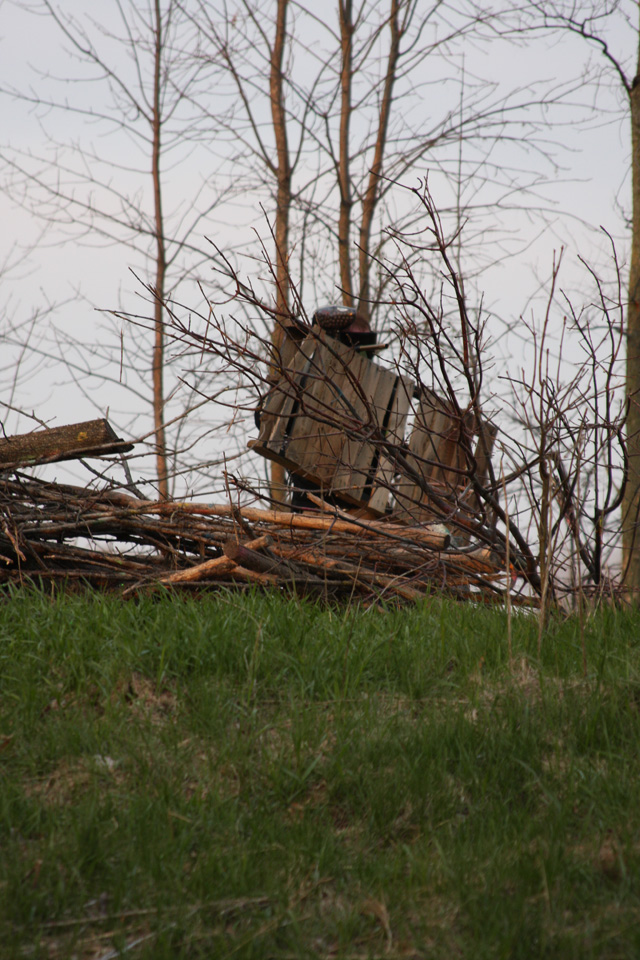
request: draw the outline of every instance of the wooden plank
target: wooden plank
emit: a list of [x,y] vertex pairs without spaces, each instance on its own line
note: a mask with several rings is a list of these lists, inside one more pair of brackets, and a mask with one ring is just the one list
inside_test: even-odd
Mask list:
[[272,369],[275,382],[282,377],[284,371],[289,369],[297,356],[300,343],[307,338],[298,328],[285,327],[283,337],[279,346],[271,345],[271,356],[270,371]]
[[359,506],[366,505],[380,513],[384,513],[389,497],[388,487],[393,478],[393,466],[374,443],[346,433],[371,426],[402,440],[413,384],[336,340],[322,333],[296,344],[297,352],[285,374],[292,382],[280,382],[274,389],[265,406],[267,422],[258,439],[250,444],[253,449],[316,484],[327,494],[336,493],[347,501]]
[[[414,388],[413,383],[406,378],[399,376],[397,382],[389,415],[385,429],[388,438],[399,444],[403,443],[407,419],[413,395]],[[385,512],[390,500],[391,492],[396,471],[396,465],[383,452],[379,458],[372,485],[372,491],[369,501],[369,506],[381,512]]]
[[[354,405],[364,428],[372,420],[375,429],[401,442],[404,436],[404,427],[414,387],[412,382],[377,364],[365,361],[359,380],[364,401],[360,395],[354,396]],[[355,503],[366,504],[368,508],[379,514],[385,513],[389,498],[389,487],[393,478],[394,467],[376,444],[356,439],[347,439],[343,452],[343,462],[339,467],[333,489],[339,490],[341,496]]]
[[[441,496],[450,500],[454,508],[456,496],[465,488],[464,476],[456,471],[465,469],[466,459],[464,449],[458,442],[460,431],[459,418],[455,416],[450,403],[429,390],[424,390],[420,398],[410,439],[408,459],[414,470]],[[437,514],[417,481],[406,479],[397,484],[396,504],[402,511],[416,518],[431,519]]]
[[[375,448],[369,443],[357,438],[345,438],[343,461],[338,467],[333,488],[355,503],[367,503],[371,491],[366,489],[375,454]],[[380,391],[385,392],[384,403],[385,407],[393,386],[385,378],[386,371],[377,364],[370,362],[366,357],[359,357],[360,363],[354,374],[357,378],[362,395],[352,389],[351,401],[353,410],[350,414],[349,420],[356,420],[364,426],[372,414],[374,422],[378,423],[378,409],[380,402]]]
[[280,378],[266,398],[260,418],[259,444],[251,444],[259,453],[258,446],[268,447],[273,453],[283,454],[282,444],[286,434],[288,424],[298,405],[300,388],[303,383],[306,367],[308,367],[313,349],[313,345],[309,339],[299,343],[290,340],[281,352],[282,367],[280,369]]
[[0,468],[7,469],[87,457],[100,456],[118,452],[126,452],[132,450],[134,445],[119,438],[106,419],[97,419],[79,423],[50,428],[25,434],[17,435],[0,440]]
[[334,340],[329,348],[324,342],[318,342],[313,354],[303,393],[299,412],[290,428],[290,439],[287,446],[287,456],[294,460],[308,473],[314,473],[323,486],[327,487],[331,485],[342,454],[345,438],[340,424],[348,414],[349,405],[344,392],[349,390],[346,371],[355,359],[354,351]]
[[[490,467],[491,457],[498,432],[498,428],[493,424],[488,422],[484,422],[481,427],[484,432],[484,444],[482,437],[478,437],[474,453],[476,464],[476,477],[480,484],[485,487],[489,485],[490,475]],[[480,502],[478,496],[474,493],[469,497],[469,502],[472,507],[478,511],[486,509],[486,505]],[[495,496],[500,497],[499,491]]]
[[285,456],[273,451],[269,446],[264,444],[259,438],[249,439],[247,446],[252,450],[267,459],[280,464],[287,469],[295,471],[297,466]]
[[281,444],[288,445],[294,424],[293,418],[298,415],[301,401],[308,387],[310,381],[313,380],[314,358],[317,347],[317,342],[315,338],[309,337],[297,345],[296,352],[287,369],[288,380],[283,388],[286,392],[287,398],[277,432],[273,437]]
[[464,448],[461,442],[461,427],[459,423],[453,422],[446,431],[438,446],[438,459],[440,466],[438,470],[432,474],[433,479],[439,480],[444,486],[450,496],[454,496],[465,486],[466,482],[464,475],[460,472],[467,468],[467,459]]
[[[409,445],[410,451],[408,458],[413,467],[434,490],[437,494],[450,502],[453,511],[461,507],[467,511],[476,512],[480,507],[479,501],[469,488],[468,478],[465,474],[470,464],[461,435],[466,434],[468,444],[473,449],[472,438],[478,432],[475,418],[468,416],[461,422],[449,403],[430,391],[425,391],[420,400]],[[397,483],[395,503],[401,514],[407,514],[417,519],[430,520],[442,515],[442,510],[434,508],[429,501],[429,496],[423,493],[419,483],[408,478]],[[492,425],[484,423],[483,428],[486,432],[487,454],[480,452],[480,443],[476,441],[474,453],[478,467],[478,479],[485,482],[488,475],[490,455],[496,432]]]
[[[325,350],[320,335],[307,338],[296,345],[296,352],[286,372],[289,379],[280,382],[272,391],[265,406],[268,418],[265,428],[261,427],[259,439],[248,442],[249,446],[262,455],[281,464],[290,470],[321,486],[330,482],[334,469],[334,456],[331,460],[329,474],[321,456],[328,457],[326,439],[333,436],[341,443],[342,433],[336,428],[321,424],[317,418],[335,409],[335,397],[326,392],[325,379],[327,375],[339,376],[333,352],[343,363],[348,362],[352,350],[336,341],[332,341],[332,350]],[[333,367],[327,371],[327,365],[333,360]]]
[[416,470],[427,479],[440,479],[441,466],[443,462],[443,449],[448,434],[453,426],[453,422],[449,406],[435,394],[430,391],[421,398],[416,417],[416,423],[413,434],[410,440],[410,449],[416,456]]
[[297,472],[309,477],[315,476],[326,491],[336,490],[336,475],[350,454],[344,452],[348,441],[343,426],[345,420],[353,420],[358,411],[358,400],[353,385],[353,377],[357,378],[364,366],[370,363],[366,358],[332,338],[328,344],[325,340],[319,343],[313,359],[312,368],[308,376],[300,413],[292,427],[292,437],[287,447],[287,456],[295,460],[301,467]]
[[[374,376],[367,377],[363,385],[363,390],[366,396],[368,409],[367,416],[371,413],[374,429],[382,435],[389,433],[390,422],[393,417],[393,411],[400,382],[396,373],[378,366]],[[361,484],[359,495],[368,506],[380,513],[384,513],[389,496],[388,490],[376,489],[377,481],[379,477],[383,454],[378,444],[362,443],[354,459],[354,467],[359,470],[358,478]]]
[[265,399],[263,404],[259,412],[259,435],[254,445],[261,444],[268,445],[271,441],[280,419],[281,412],[286,401],[286,394],[279,384],[278,386],[273,387]]
[[[407,459],[412,468],[421,477],[432,485],[439,471],[439,448],[443,434],[450,422],[449,416],[444,411],[438,397],[431,391],[425,390],[420,398],[415,414],[413,430],[409,439],[409,449]],[[419,516],[424,515],[419,510],[419,505],[425,502],[425,495],[419,483],[411,478],[402,478],[396,484],[396,505],[411,515],[419,511]]]

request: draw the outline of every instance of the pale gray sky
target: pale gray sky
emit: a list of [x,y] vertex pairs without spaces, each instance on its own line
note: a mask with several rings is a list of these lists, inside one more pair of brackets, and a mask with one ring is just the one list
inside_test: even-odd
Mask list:
[[[547,278],[554,254],[562,244],[566,247],[563,282],[572,295],[588,294],[584,271],[577,259],[579,254],[606,270],[606,243],[597,230],[601,224],[615,237],[621,262],[626,257],[626,233],[622,213],[629,208],[629,135],[620,88],[604,81],[595,95],[588,83],[604,65],[597,52],[578,38],[565,35],[553,41],[550,35],[516,47],[500,43],[459,49],[459,62],[470,77],[480,72],[494,80],[498,90],[524,88],[549,79],[559,87],[586,71],[585,83],[554,116],[555,128],[540,132],[559,167],[555,173],[531,151],[527,154],[516,144],[496,155],[496,163],[522,167],[522,183],[530,181],[530,171],[540,170],[539,201],[548,211],[546,227],[524,215],[489,207],[468,228],[489,241],[495,228],[506,228],[512,237],[513,256],[483,271],[476,283],[487,305],[506,321],[516,319],[538,290],[535,278]],[[122,246],[106,246],[95,234],[73,238],[73,231],[52,226],[31,250],[43,227],[33,212],[21,209],[6,192],[0,193],[0,262],[12,262],[24,248],[29,254],[23,263],[3,276],[2,300],[7,318],[19,323],[47,303],[64,303],[52,316],[69,338],[101,342],[100,317],[93,307],[137,310],[140,289],[129,270],[141,270],[142,261]],[[60,86],[41,76],[64,77],[75,71],[57,28],[48,17],[35,15],[32,4],[0,0],[0,86],[60,93]],[[60,366],[23,382],[13,397],[13,405],[31,410],[53,425],[87,418],[109,409],[113,422],[126,426],[132,396],[113,382],[93,391],[94,409]],[[76,140],[86,143],[94,136],[89,119],[45,112],[6,95],[2,97],[2,152],[8,156],[7,146],[40,154],[50,150],[50,132],[69,145]],[[254,225],[265,234],[258,194],[238,197],[202,220],[197,237],[209,236],[223,249],[255,250]],[[206,144],[182,154],[181,163],[165,173],[167,207],[188,201],[196,183],[209,177],[211,157]],[[60,7],[80,20],[92,12],[108,23],[117,13],[115,0],[66,0]],[[634,55],[637,40],[621,16],[612,20],[607,39],[626,63]],[[93,141],[102,155],[132,158],[130,143],[112,132]],[[69,87],[68,96],[100,110],[103,88],[95,84]],[[500,341],[496,348],[499,360],[522,359],[521,345],[516,338]],[[149,188],[135,176],[121,171],[113,176],[122,192]],[[451,190],[434,169],[430,173],[436,201],[450,202]],[[434,85],[425,88],[425,117],[429,115],[431,99],[446,95]],[[194,285],[192,297],[183,287],[182,297],[196,305],[201,301]],[[11,430],[26,426],[10,415],[5,420]],[[583,107],[595,98],[597,111],[588,117]],[[309,307],[313,309],[314,293],[306,290]],[[216,444],[208,440],[208,456],[213,456]],[[234,447],[227,438],[217,449]],[[135,339],[137,331],[125,330],[125,336]],[[403,191],[398,191],[396,203],[404,203]],[[244,261],[249,276],[253,268],[251,261]],[[628,1],[626,8],[633,14],[636,5]],[[213,420],[225,412],[206,413]],[[0,163],[0,178],[7,172]],[[493,193],[486,189],[488,204]]]

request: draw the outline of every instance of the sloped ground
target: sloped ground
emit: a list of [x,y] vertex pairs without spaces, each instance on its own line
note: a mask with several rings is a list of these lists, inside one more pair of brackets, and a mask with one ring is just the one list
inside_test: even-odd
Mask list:
[[[515,616],[512,663],[508,663],[504,614],[433,600],[399,611],[336,610],[270,597],[222,592],[200,600],[145,597],[131,604],[95,595],[52,598],[27,591],[8,594],[0,608],[0,956],[53,958],[340,957],[479,957],[636,958],[640,951],[640,617],[603,610],[587,622],[583,639],[577,621],[551,622],[537,662],[537,624],[529,615]],[[587,677],[582,673],[582,638],[587,656]]]

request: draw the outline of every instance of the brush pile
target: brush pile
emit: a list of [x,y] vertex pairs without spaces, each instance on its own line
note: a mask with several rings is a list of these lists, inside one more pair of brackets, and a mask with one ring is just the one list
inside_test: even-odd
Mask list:
[[155,585],[168,589],[246,588],[249,584],[292,590],[304,595],[340,599],[358,598],[366,602],[415,601],[436,589],[468,597],[470,592],[486,600],[503,597],[506,573],[495,564],[488,549],[462,551],[453,547],[448,530],[440,524],[412,526],[389,521],[356,519],[318,500],[318,510],[299,513],[229,504],[214,505],[141,500],[114,489],[100,490],[40,481],[15,473],[12,479],[0,479],[0,585],[34,582],[85,583],[102,589],[115,588],[127,594]]

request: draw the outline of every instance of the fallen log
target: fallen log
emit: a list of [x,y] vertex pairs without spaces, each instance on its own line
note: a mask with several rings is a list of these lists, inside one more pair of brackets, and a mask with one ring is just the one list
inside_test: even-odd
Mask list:
[[55,427],[0,439],[0,470],[13,470],[22,467],[86,457],[101,456],[113,453],[127,452],[133,449],[133,444],[119,438],[106,419],[97,419],[79,423]]

